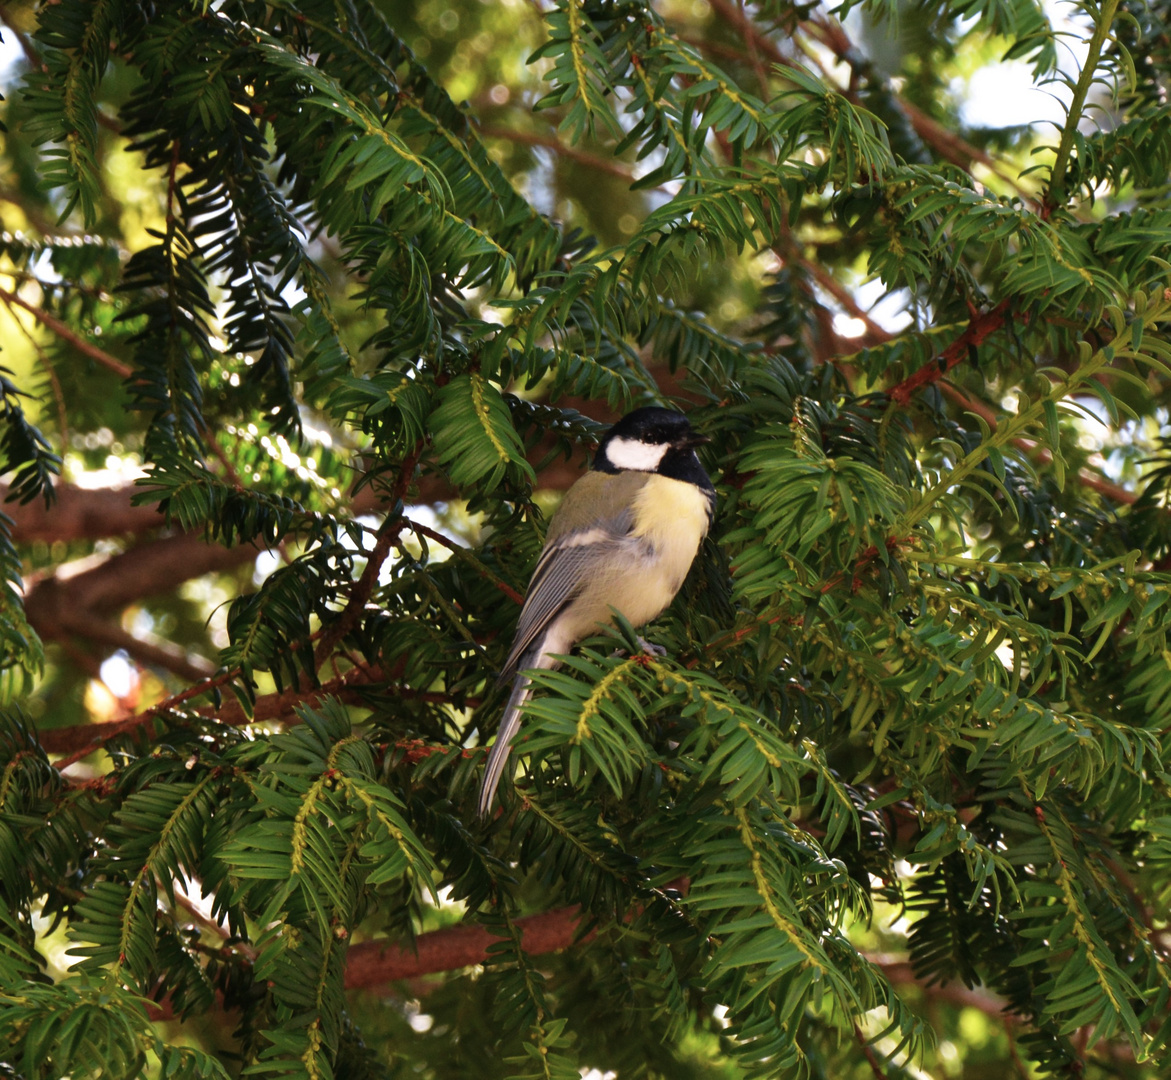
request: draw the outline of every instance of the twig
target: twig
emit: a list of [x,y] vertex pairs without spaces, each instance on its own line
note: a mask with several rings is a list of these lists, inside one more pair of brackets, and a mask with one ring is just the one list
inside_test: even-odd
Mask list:
[[1044,216],[1048,217],[1058,204],[1065,201],[1064,180],[1073,146],[1082,117],[1083,109],[1089,90],[1094,81],[1103,45],[1108,35],[1119,5],[1119,0],[1105,0],[1089,44],[1086,57],[1066,113],[1066,118],[1050,175],[1049,187],[1044,200]]
[[[1083,468],[1077,472],[1076,477],[1079,483],[1114,501],[1127,505],[1135,503],[1138,497],[1135,493],[1109,481]],[[993,431],[997,428],[998,417],[994,410],[983,403],[968,397],[948,381],[941,380],[939,387],[941,393],[965,410],[981,416]],[[1013,440],[1013,445],[1032,455],[1042,464],[1052,463],[1052,452],[1031,439],[1021,437]]]
[[855,1037],[875,1077],[879,1080],[889,1080],[877,1058],[870,1043],[865,1037],[860,1028],[855,1024],[853,1028]]
[[1022,1061],[1019,1055],[1016,1044],[1013,1021],[1009,1017],[1005,1017],[1004,1025],[1010,1053],[1014,1066],[1022,1080],[1029,1080],[1032,1074]]
[[[376,668],[353,668],[341,676],[308,690],[291,689],[257,698],[249,715],[235,699],[226,700],[218,709],[206,707],[195,710],[196,715],[215,720],[224,725],[237,727],[249,724],[288,719],[298,705],[315,705],[327,697],[336,697],[349,704],[363,704],[362,688],[386,680],[386,673]],[[179,704],[223,684],[238,675],[238,671],[228,671],[157,704],[137,715],[123,720],[92,724],[83,724],[42,731],[39,736],[40,745],[49,753],[63,753],[69,755],[54,764],[62,771],[100,748],[108,740],[128,733],[173,709]],[[400,698],[475,709],[482,703],[480,698],[395,686],[390,690]],[[417,756],[418,739],[408,743]]]
[[[1035,204],[1035,197],[1016,180],[1001,170],[997,162],[986,153],[944,127],[900,94],[892,92],[893,99],[903,111],[917,135],[944,159],[968,171],[973,162],[980,163],[1013,188],[1024,198]],[[853,70],[868,62],[836,20],[815,18],[802,22],[801,26]]]
[[205,440],[211,452],[221,463],[229,480],[238,492],[244,492],[246,488],[231,460],[216,439],[215,433],[204,421],[201,426]]
[[212,665],[202,657],[194,656],[174,645],[157,645],[132,635],[114,623],[80,610],[72,613],[63,623],[63,629],[92,641],[106,644],[114,649],[121,649],[145,664],[170,671],[182,678],[192,680],[210,677]]
[[552,150],[561,156],[623,180],[629,183],[635,179],[631,171],[624,166],[610,160],[599,157],[566,145],[554,137],[489,126],[483,126],[479,129],[482,136],[525,145],[542,147]]
[[48,312],[24,300],[16,294],[0,287],[0,300],[11,306],[17,306],[31,314],[45,327],[88,357],[122,378],[129,378],[134,370],[128,365],[83,339],[61,321]]
[[860,306],[853,295],[826,267],[805,258],[795,250],[789,250],[789,246],[775,245],[774,250],[783,261],[798,266],[837,301],[851,316],[859,319],[865,324],[868,334],[880,344],[892,340],[894,336],[878,324],[867,311]]
[[976,348],[993,333],[1001,328],[1007,320],[1011,298],[1006,298],[990,311],[982,313],[970,307],[970,321],[964,332],[934,359],[907,378],[890,389],[887,394],[896,404],[906,407],[915,391],[936,381],[967,357],[970,349]]
[[352,586],[347,604],[336,621],[323,630],[315,655],[315,666],[320,668],[334,648],[358,623],[376,584],[381,568],[404,525],[401,513],[402,502],[422,452],[422,445],[420,442],[403,462],[390,499],[393,517],[388,517],[384,522],[373,550],[368,555],[367,564],[359,578]]
[[69,429],[63,391],[55,369],[44,348],[21,319],[13,318],[22,334],[32,347],[46,370],[53,392],[57,413],[62,448],[69,446]]
[[491,572],[472,556],[467,549],[439,533],[409,518],[403,518],[403,524],[415,533],[429,538],[452,552],[473,562],[478,572],[496,588],[518,605],[524,605],[524,596]]
[[39,71],[44,70],[44,64],[38,52],[27,35],[16,26],[8,12],[7,5],[0,5],[0,20],[16,39],[22,50],[29,65]]
[[[762,35],[754,33],[745,35],[745,42],[748,48],[752,67],[757,78],[762,97],[767,100],[769,93],[768,75],[760,58],[758,40]],[[744,0],[739,0],[738,6],[741,17],[747,21],[748,16],[744,9]]]
[[1035,208],[1039,208],[1039,201],[1020,182],[1004,172],[996,161],[984,151],[966,141],[959,135],[940,124],[912,102],[899,97],[898,101],[915,131],[923,141],[935,148],[942,158],[969,172],[973,162],[981,164],[1001,180],[1015,190]]
[[104,741],[135,729],[189,699],[199,696],[225,684],[238,674],[238,670],[230,670],[219,674],[168,698],[137,715],[126,720],[95,724],[83,724],[48,730],[39,733],[40,744],[48,753],[69,753],[70,757],[55,764],[60,771],[98,749]]

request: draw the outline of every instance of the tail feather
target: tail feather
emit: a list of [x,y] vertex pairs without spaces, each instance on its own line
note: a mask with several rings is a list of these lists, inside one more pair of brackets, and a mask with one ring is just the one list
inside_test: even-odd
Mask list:
[[488,815],[510,751],[510,743],[520,726],[521,708],[531,694],[531,681],[528,676],[519,673],[515,679],[512,692],[505,707],[495,742],[489,753],[482,780],[478,802],[478,815],[483,818]]

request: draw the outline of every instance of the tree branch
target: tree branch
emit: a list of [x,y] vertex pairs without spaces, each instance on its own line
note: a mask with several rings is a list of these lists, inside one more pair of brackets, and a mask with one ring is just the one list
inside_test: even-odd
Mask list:
[[0,300],[11,306],[17,306],[31,314],[47,329],[88,357],[122,378],[129,378],[133,372],[132,367],[82,338],[65,324],[48,312],[24,300],[13,292],[0,288]]
[[[165,642],[151,642],[131,634],[115,623],[95,616],[85,610],[77,610],[70,613],[54,636],[59,640],[64,632],[75,634],[89,641],[103,644],[115,650],[121,649],[144,665],[158,667],[171,672],[183,679],[193,681],[210,677],[215,667],[204,657],[190,653],[178,646]],[[34,624],[43,637],[47,636]]]
[[970,349],[978,347],[989,336],[1004,325],[1008,318],[1010,299],[1006,298],[990,311],[981,313],[972,308],[968,326],[962,334],[942,351],[939,356],[893,387],[887,392],[892,401],[901,406],[906,406],[916,390],[936,381],[967,357]]
[[855,1039],[868,1063],[876,1080],[890,1080],[882,1068],[874,1052],[873,1048],[857,1024],[853,1024]]
[[228,571],[255,560],[262,550],[249,544],[229,548],[211,543],[196,533],[180,533],[139,544],[92,567],[90,557],[60,567],[55,575],[33,583],[28,592],[26,606],[31,618],[35,611],[47,619],[82,608],[100,614],[118,610],[145,597],[169,592],[182,582],[207,573]]
[[[1076,477],[1079,483],[1116,502],[1128,505],[1135,503],[1138,497],[1134,492],[1115,484],[1084,468],[1078,470]],[[948,381],[940,380],[939,391],[965,410],[981,416],[994,432],[997,427],[997,413],[984,403],[968,397]],[[1034,440],[1022,437],[1013,440],[1013,444],[1033,456],[1042,464],[1052,463],[1052,453],[1048,448],[1042,447]]]
[[[393,677],[379,668],[355,667],[336,678],[313,688],[303,689],[293,688],[257,698],[249,714],[235,698],[226,699],[218,708],[204,707],[194,710],[198,715],[213,718],[223,725],[236,727],[270,721],[287,721],[299,704],[314,707],[327,697],[335,697],[348,704],[361,705],[365,703],[361,688],[391,681]],[[146,724],[189,700],[225,684],[237,675],[239,671],[224,671],[127,719],[98,723],[86,723],[39,732],[39,743],[49,753],[70,755],[55,765],[60,771],[100,748],[103,743]],[[392,685],[391,691],[399,698],[472,708],[482,704],[478,698]],[[428,756],[435,748],[413,740],[401,745],[416,759]]]
[[7,9],[7,5],[0,5],[0,20],[16,39],[29,65],[36,70],[43,70],[43,61],[27,35],[17,27]]
[[[936,121],[901,95],[892,91],[891,97],[903,111],[916,134],[945,160],[969,171],[973,162],[979,163],[1026,198],[1032,200],[1033,196],[1011,177],[1004,173],[994,159]],[[772,62],[785,67],[796,66],[792,60],[784,55],[766,32],[754,23],[744,10],[731,0],[709,0],[711,8],[740,33],[749,51],[748,62],[755,50],[765,53]],[[811,35],[854,71],[866,61],[837,21],[809,19],[800,24],[807,31],[816,31]],[[851,89],[845,95],[853,100],[857,97]]]
[[[13,541],[18,543],[92,540],[128,534],[138,534],[159,528],[166,523],[156,507],[133,505],[131,500],[136,488],[132,485],[92,489],[80,488],[64,482],[55,487],[56,498],[52,506],[46,507],[43,500],[37,499],[25,504],[9,503],[3,511],[14,521],[11,533]],[[8,489],[6,485],[0,485],[0,502],[6,497]]]
[[390,499],[391,511],[395,516],[384,521],[373,549],[369,554],[363,572],[351,588],[348,601],[336,621],[325,628],[315,653],[315,664],[319,669],[338,643],[357,625],[371,596],[382,566],[404,525],[401,508],[405,494],[412,480],[424,447],[419,443],[403,462]]
[[524,605],[524,596],[490,571],[471,555],[469,549],[455,543],[445,536],[409,518],[403,518],[403,524],[417,535],[427,537],[455,554],[465,557],[474,563],[478,573],[517,605]]
[[564,144],[555,137],[488,126],[482,126],[478,129],[483,137],[499,139],[503,141],[546,148],[567,159],[631,183],[635,178],[628,168],[610,159],[604,159]]
[[[418,935],[414,950],[383,941],[365,942],[353,945],[348,952],[345,980],[346,989],[373,988],[393,981],[458,969],[482,963],[487,959],[489,946],[501,940],[483,927],[475,925],[460,925]],[[531,957],[561,950],[573,944],[582,916],[580,908],[571,906],[515,920],[522,936],[522,947]]]

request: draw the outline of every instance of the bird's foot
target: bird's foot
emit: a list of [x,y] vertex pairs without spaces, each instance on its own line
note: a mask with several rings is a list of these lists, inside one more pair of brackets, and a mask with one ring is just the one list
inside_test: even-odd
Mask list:
[[[637,639],[641,651],[638,655],[646,655],[657,658],[661,658],[667,655],[667,649],[662,646],[654,644],[639,636]],[[612,658],[624,655],[630,655],[623,649],[616,649],[610,654]]]
[[667,649],[662,646],[654,644],[641,637],[638,637],[639,644],[644,653],[654,657],[660,658],[667,655]]

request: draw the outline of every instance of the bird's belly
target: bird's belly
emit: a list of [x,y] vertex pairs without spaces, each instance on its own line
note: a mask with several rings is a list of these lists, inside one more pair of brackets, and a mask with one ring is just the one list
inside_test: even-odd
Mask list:
[[580,638],[596,632],[598,625],[612,622],[614,609],[622,614],[635,628],[657,617],[669,605],[684,581],[708,527],[709,498],[693,485],[655,475],[639,495],[648,505],[636,508],[635,520],[645,523],[617,545],[603,578],[595,581],[565,614],[573,637]]
[[621,559],[614,559],[603,580],[596,580],[586,592],[572,603],[559,620],[559,628],[569,640],[577,640],[597,632],[600,625],[612,624],[614,611],[621,613],[633,626],[638,627],[658,616],[670,603],[677,590],[674,575],[666,572],[661,564],[644,545],[630,542]]

